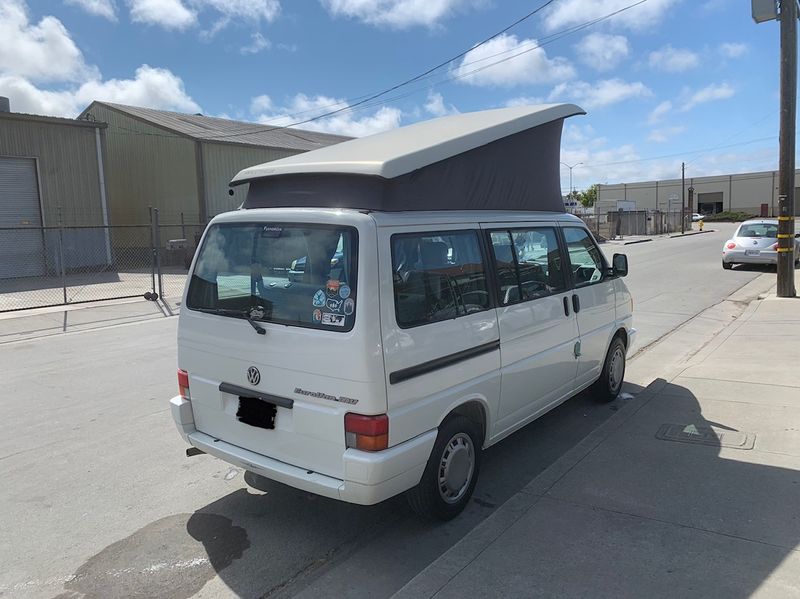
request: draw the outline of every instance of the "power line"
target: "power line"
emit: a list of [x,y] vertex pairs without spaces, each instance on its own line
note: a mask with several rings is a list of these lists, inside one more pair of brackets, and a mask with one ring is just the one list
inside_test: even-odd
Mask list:
[[[527,14],[499,32],[485,39],[471,48],[466,50],[428,70],[423,73],[380,92],[371,95],[355,103],[311,118],[274,127],[275,129],[293,127],[329,117],[337,114],[351,112],[371,107],[376,99],[400,88],[427,77],[442,67],[449,64],[511,29],[518,24],[534,15],[556,0],[548,0],[545,4]],[[616,15],[645,3],[650,0],[638,0],[638,1],[603,16],[566,29],[546,37],[548,41],[536,44],[531,47],[469,72],[449,77],[433,85],[435,86],[461,79],[554,42],[561,38],[611,18]],[[210,136],[211,139],[221,139],[240,136],[244,133],[234,133],[217,136]],[[520,49],[516,48],[496,54],[500,55]],[[399,98],[407,97],[416,91],[399,96]],[[491,58],[485,57],[474,63]]]

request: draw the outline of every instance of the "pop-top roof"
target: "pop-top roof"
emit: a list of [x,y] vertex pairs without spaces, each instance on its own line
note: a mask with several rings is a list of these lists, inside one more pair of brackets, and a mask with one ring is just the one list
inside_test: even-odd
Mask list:
[[232,186],[265,177],[303,173],[350,174],[380,176],[388,180],[525,130],[550,122],[585,113],[580,107],[570,104],[551,104],[549,105],[521,106],[459,114],[429,120],[370,136],[351,140],[310,152],[250,167],[239,172],[231,181]]
[[251,183],[243,208],[290,207],[333,207],[388,211],[425,210],[509,210],[564,211],[560,188],[560,142],[564,118],[585,112],[571,103],[498,109],[443,117],[244,169],[233,178],[231,185]]

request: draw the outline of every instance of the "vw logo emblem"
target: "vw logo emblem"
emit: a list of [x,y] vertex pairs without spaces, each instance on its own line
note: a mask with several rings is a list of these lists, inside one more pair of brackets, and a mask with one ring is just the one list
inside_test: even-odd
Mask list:
[[260,380],[260,373],[258,369],[254,366],[250,366],[247,370],[247,379],[249,383],[255,386],[259,384]]

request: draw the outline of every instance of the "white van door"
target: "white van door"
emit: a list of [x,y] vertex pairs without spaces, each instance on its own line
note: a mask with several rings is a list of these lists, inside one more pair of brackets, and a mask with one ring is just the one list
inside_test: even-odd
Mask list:
[[574,287],[571,299],[573,311],[577,313],[577,322],[580,335],[580,344],[578,364],[577,384],[581,385],[592,382],[600,375],[615,323],[616,307],[614,281],[607,274],[608,269],[602,253],[589,232],[584,228],[577,226],[563,226],[562,229],[566,243]]
[[[298,211],[254,210],[218,217],[209,227],[197,256],[180,314],[178,338],[178,366],[188,374],[193,416],[198,432],[285,463],[337,478],[344,478],[345,414],[351,412],[369,415],[386,413],[386,399],[381,357],[375,350],[379,343],[374,222],[366,214],[347,217]],[[315,217],[323,222],[307,222]]]
[[381,275],[381,316],[391,440],[405,440],[437,427],[443,416],[462,403],[473,401],[481,405],[486,418],[490,423],[499,398],[499,371],[500,359],[498,327],[489,292],[485,251],[478,224],[457,224],[440,226],[380,227],[378,240]]
[[575,350],[578,339],[578,329],[570,298],[568,271],[565,267],[555,223],[543,223],[523,228],[498,228],[488,225],[498,288],[498,319],[500,331],[502,371],[501,394],[496,433],[501,434],[536,415],[573,391],[577,369]]

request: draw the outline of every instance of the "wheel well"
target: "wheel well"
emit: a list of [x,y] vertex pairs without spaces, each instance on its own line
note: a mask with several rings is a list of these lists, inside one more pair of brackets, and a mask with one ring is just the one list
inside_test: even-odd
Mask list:
[[627,350],[628,344],[628,335],[625,329],[621,328],[615,332],[614,338],[620,338],[624,344]]
[[448,415],[448,417],[455,415],[461,415],[477,423],[481,429],[481,434],[485,443],[486,437],[486,418],[484,406],[478,401],[473,400],[458,406],[451,411]]

